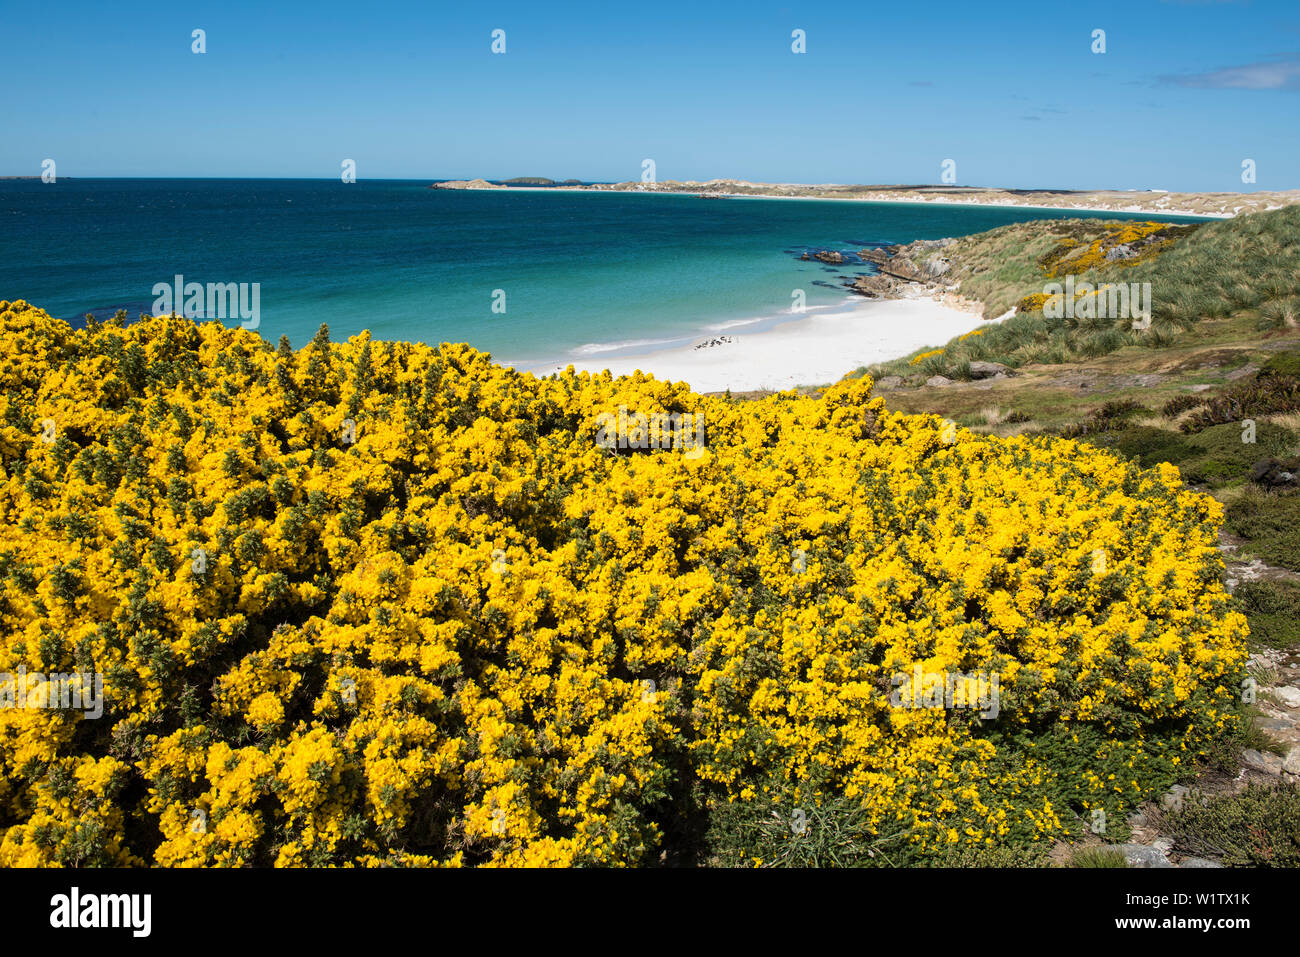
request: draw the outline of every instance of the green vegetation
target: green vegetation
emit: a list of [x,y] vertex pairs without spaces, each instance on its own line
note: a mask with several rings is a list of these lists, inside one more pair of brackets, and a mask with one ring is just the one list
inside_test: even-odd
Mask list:
[[1096,433],[1113,432],[1125,429],[1136,416],[1151,412],[1147,407],[1131,399],[1121,399],[1111,401],[1092,411],[1084,421],[1062,430],[1062,434],[1068,437],[1077,437]]
[[1284,755],[1287,747],[1274,738],[1258,724],[1260,712],[1256,706],[1249,705],[1242,708],[1241,720],[1211,745],[1207,753],[1188,769],[1184,782],[1193,782],[1198,774],[1204,771],[1235,777],[1239,773],[1241,753],[1248,749]]
[[1283,376],[1300,377],[1300,351],[1289,351],[1276,354],[1267,360],[1261,370],[1261,376]]
[[1283,426],[1267,422],[1257,423],[1254,443],[1242,442],[1243,430],[1237,423],[1217,425],[1191,435],[1181,434],[1170,429],[1150,426],[1125,426],[1128,420],[1112,416],[1098,421],[1091,417],[1080,426],[1093,428],[1072,434],[1087,435],[1091,444],[1112,448],[1137,460],[1147,467],[1163,462],[1178,465],[1187,483],[1212,489],[1239,486],[1246,482],[1254,465],[1264,458],[1286,455],[1300,444],[1300,433]]
[[840,797],[826,799],[820,804],[797,808],[786,805],[732,802],[719,802],[710,810],[711,827],[705,839],[713,864],[721,866],[824,867],[893,867],[923,863],[908,841],[908,830],[901,826],[893,832],[872,833],[868,826],[868,815],[859,801]]
[[1273,581],[1257,580],[1240,583],[1233,594],[1249,619],[1252,641],[1258,645],[1281,648],[1300,645],[1300,583],[1288,581]]
[[985,847],[955,845],[945,853],[920,855],[904,827],[872,833],[859,802],[838,797],[806,809],[780,804],[765,805],[730,803],[715,806],[710,813],[710,828],[706,838],[708,863],[714,866],[748,867],[757,864],[766,867],[885,867],[918,866],[960,868],[1047,867],[1049,847],[1044,841],[1029,844],[1011,843]]
[[1071,859],[1071,866],[1078,868],[1124,868],[1128,867],[1124,852],[1115,847],[1107,845],[1080,848],[1075,851]]
[[1205,403],[1182,424],[1183,431],[1192,432],[1217,424],[1232,422],[1241,423],[1247,418],[1300,411],[1300,378],[1288,375],[1276,375],[1260,373],[1254,380],[1235,387]]
[[1251,552],[1263,561],[1300,572],[1300,494],[1294,491],[1281,493],[1250,489],[1229,505],[1226,522],[1228,529],[1248,540]]
[[1300,867],[1300,790],[1293,787],[1250,784],[1240,792],[1212,797],[1202,803],[1198,800],[1186,800],[1181,810],[1164,812],[1162,816],[1166,831],[1175,841],[1176,848],[1183,852],[1216,859],[1225,866]]

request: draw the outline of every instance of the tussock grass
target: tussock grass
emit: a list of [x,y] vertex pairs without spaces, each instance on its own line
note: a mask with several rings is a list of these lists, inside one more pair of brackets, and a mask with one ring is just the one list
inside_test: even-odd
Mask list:
[[1070,866],[1077,868],[1127,868],[1127,862],[1124,853],[1116,847],[1104,846],[1083,847],[1076,850],[1071,857]]

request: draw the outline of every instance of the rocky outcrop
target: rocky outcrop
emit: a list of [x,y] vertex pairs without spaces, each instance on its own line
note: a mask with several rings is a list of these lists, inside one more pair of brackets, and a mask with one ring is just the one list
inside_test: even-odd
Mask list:
[[867,275],[857,277],[847,284],[849,289],[867,298],[876,299],[893,299],[903,297],[899,288],[900,281],[886,275]]
[[977,361],[969,362],[970,375],[972,379],[981,379],[1012,376],[1014,372],[1011,368],[1001,363],[988,361]]
[[838,265],[844,264],[845,260],[842,252],[831,250],[820,250],[812,253],[806,251],[799,257],[803,261],[816,260],[827,264]]
[[852,291],[869,298],[880,299],[904,298],[924,294],[936,295],[950,291],[938,281],[951,270],[951,264],[943,252],[952,242],[951,238],[938,240],[921,240],[902,245],[861,250],[858,255],[862,260],[875,266],[876,274],[856,277],[847,284]]
[[1133,843],[1117,845],[1117,849],[1123,853],[1127,866],[1133,868],[1172,868],[1173,864],[1169,860],[1164,850],[1158,847]]
[[432,184],[429,188],[436,189],[501,189],[506,187],[499,186],[491,183],[483,179],[474,179],[472,180],[460,180],[446,181]]

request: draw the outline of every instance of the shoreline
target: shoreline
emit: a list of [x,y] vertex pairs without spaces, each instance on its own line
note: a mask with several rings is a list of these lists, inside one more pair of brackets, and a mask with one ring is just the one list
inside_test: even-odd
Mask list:
[[938,346],[956,337],[1007,317],[989,320],[926,295],[903,299],[871,300],[852,297],[823,311],[794,315],[760,331],[705,334],[705,341],[726,336],[729,341],[698,349],[694,344],[607,358],[572,357],[543,364],[516,364],[516,370],[544,377],[572,365],[576,371],[598,375],[607,370],[616,377],[639,371],[662,381],[685,382],[697,393],[719,392],[780,391],[798,387],[832,384],[860,367],[904,356],[923,346]]
[[[1214,220],[1235,218],[1239,212],[1200,212],[1180,209],[1116,208],[1105,206],[1068,206],[999,202],[992,202],[939,198],[916,198],[856,196],[799,196],[752,193],[717,192],[708,194],[717,198],[736,199],[758,199],[871,203],[898,205],[936,205],[1068,212],[1108,213],[1130,215],[1175,216]],[[673,195],[698,199],[699,193],[693,190],[643,190],[564,186],[493,186],[486,187],[445,188],[449,191],[464,192],[523,192]],[[1284,207],[1271,205],[1263,211]]]
[[917,199],[817,196],[781,196],[723,193],[719,196],[731,199],[775,199],[799,201],[859,202],[870,203],[913,205],[946,205],[995,208],[1074,212],[1111,213],[1180,216],[1210,219],[1235,219],[1235,213],[1201,213],[1183,210],[1115,209],[1107,207],[1078,207],[953,200],[939,198],[931,199]]

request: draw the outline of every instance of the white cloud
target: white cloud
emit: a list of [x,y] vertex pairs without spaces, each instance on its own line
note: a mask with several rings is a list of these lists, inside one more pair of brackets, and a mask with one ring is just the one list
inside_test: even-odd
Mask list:
[[1161,77],[1162,81],[1188,87],[1222,89],[1269,90],[1300,91],[1300,58],[1221,69],[1198,74]]

